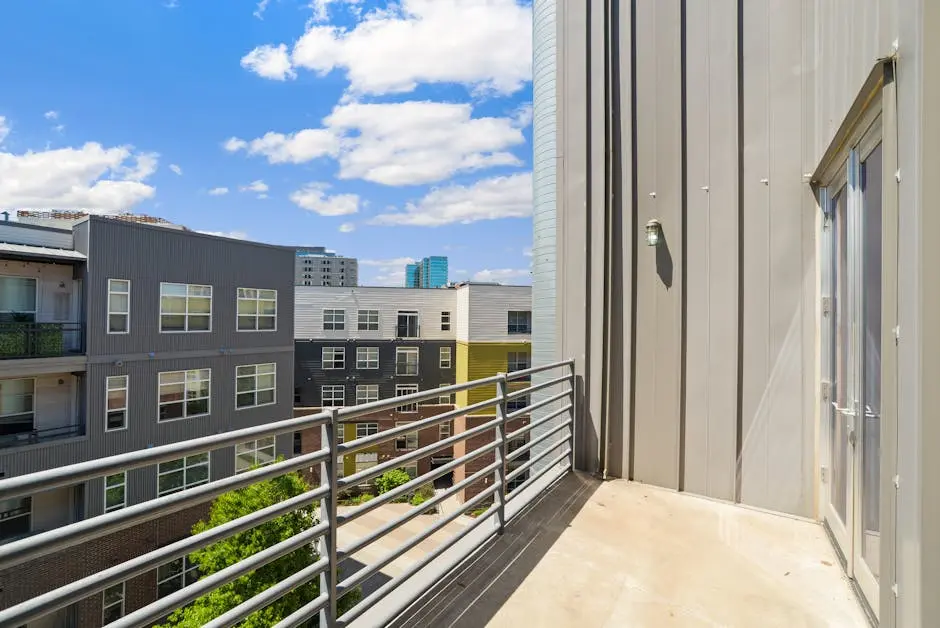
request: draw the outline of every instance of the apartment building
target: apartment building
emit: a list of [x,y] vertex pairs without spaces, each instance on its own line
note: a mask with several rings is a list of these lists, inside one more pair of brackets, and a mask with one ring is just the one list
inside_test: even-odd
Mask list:
[[358,286],[358,259],[340,256],[322,246],[314,247],[295,247],[294,283],[298,286]]
[[[360,404],[393,396],[399,396],[528,367],[531,318],[530,287],[464,284],[448,289],[419,289],[374,287],[350,289],[297,287],[296,291],[295,329],[296,343],[295,378],[295,406],[307,413],[321,408]],[[406,423],[495,396],[495,386],[483,391],[440,398],[437,405],[402,407],[363,418],[346,426],[341,438],[350,440]],[[350,460],[343,460],[342,473],[350,474],[459,430],[485,422],[485,417],[495,415],[495,408],[432,430],[424,430],[383,448],[364,450]],[[448,449],[420,461],[412,471],[423,473],[433,467],[450,461],[455,452]],[[319,449],[320,435],[314,430],[302,435],[298,452]],[[483,455],[475,463],[485,466],[494,459]],[[525,407],[522,399],[512,400],[512,410]],[[523,425],[527,419],[519,418],[516,423]],[[488,440],[485,431],[479,442]],[[470,486],[468,496],[475,494]]]
[[[293,366],[293,286],[289,275],[294,256],[288,249],[92,215],[68,228],[0,221],[0,475],[10,477],[291,417]],[[0,503],[0,544],[234,474],[292,451],[290,436],[254,442],[132,470]],[[67,552],[55,553],[0,574],[0,606],[7,607],[80,577],[183,538],[207,509],[207,504],[138,525]],[[55,613],[29,626],[98,626],[191,583],[197,575],[187,560],[178,560]]]

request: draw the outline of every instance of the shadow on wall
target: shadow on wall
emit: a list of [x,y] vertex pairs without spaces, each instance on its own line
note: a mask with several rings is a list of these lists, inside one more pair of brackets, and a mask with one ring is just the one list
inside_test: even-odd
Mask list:
[[441,584],[425,592],[418,601],[390,626],[397,628],[425,628],[429,626],[446,626],[450,628],[476,628],[486,625],[497,613],[566,529],[601,483],[585,474],[568,473],[529,507],[525,509],[507,525],[503,535],[496,537],[456,570],[448,575]]
[[667,289],[671,288],[673,283],[674,265],[665,231],[661,225],[660,230],[660,242],[656,249],[656,270],[661,280]]

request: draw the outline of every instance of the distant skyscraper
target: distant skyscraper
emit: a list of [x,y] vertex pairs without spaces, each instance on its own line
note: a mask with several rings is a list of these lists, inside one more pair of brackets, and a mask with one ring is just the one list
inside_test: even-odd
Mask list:
[[320,245],[315,247],[292,247],[295,251],[295,286],[358,286],[358,262],[357,258],[342,257]]
[[448,282],[448,258],[444,256],[431,256],[423,259],[416,263],[406,265],[405,287],[420,288],[437,288],[446,286]]

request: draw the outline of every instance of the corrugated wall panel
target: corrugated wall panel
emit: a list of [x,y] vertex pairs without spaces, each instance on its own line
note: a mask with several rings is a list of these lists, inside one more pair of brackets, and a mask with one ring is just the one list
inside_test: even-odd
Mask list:
[[469,342],[515,342],[529,338],[530,334],[508,334],[508,311],[532,311],[532,288],[528,286],[493,286],[473,285],[459,289],[469,291],[469,306],[471,314],[469,318]]

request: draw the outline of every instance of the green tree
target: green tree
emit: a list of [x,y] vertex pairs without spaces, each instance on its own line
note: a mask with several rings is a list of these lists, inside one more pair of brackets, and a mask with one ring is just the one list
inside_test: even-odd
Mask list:
[[[289,576],[317,561],[318,555],[313,544],[309,544],[215,590],[173,613],[164,627],[197,628]],[[318,521],[315,506],[309,506],[289,513],[190,554],[190,559],[198,565],[202,576],[210,575],[275,544],[313,527]],[[207,521],[199,521],[193,528],[194,535],[311,490],[299,473],[294,472],[221,495],[212,504]],[[240,626],[244,628],[265,628],[273,625],[319,596],[319,576],[297,588],[265,608],[252,614]],[[360,590],[354,590],[339,600],[339,613],[352,607],[361,597]]]

